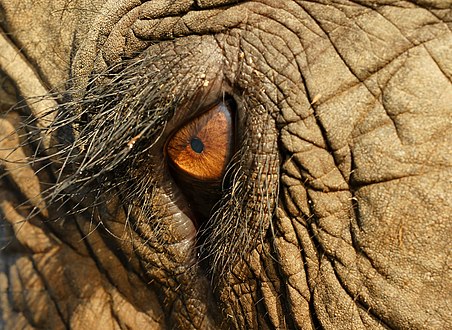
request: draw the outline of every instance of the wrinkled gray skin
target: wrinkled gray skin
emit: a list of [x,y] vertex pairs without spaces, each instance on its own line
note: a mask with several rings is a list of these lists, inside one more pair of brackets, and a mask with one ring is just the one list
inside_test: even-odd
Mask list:
[[[452,104],[452,2],[447,0],[393,1],[336,1],[130,0],[0,0],[0,243],[0,328],[11,329],[188,329],[249,328],[356,329],[452,329],[451,303],[452,283],[450,248],[452,203],[451,188]],[[236,101],[238,149],[228,169],[231,174],[220,201],[201,233],[196,231],[188,202],[168,171],[163,152],[168,136],[185,122],[227,95]]]

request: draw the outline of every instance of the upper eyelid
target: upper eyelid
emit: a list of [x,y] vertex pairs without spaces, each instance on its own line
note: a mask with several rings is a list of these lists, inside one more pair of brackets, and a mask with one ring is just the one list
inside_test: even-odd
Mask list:
[[[198,115],[211,105],[221,99],[225,85],[221,71],[216,60],[212,58],[209,64],[202,59],[196,59],[194,54],[187,56],[173,51],[172,42],[166,42],[168,52],[162,44],[156,45],[154,54],[152,46],[136,58],[124,61],[121,65],[120,70],[116,68],[97,77],[93,81],[92,86],[81,100],[85,113],[89,115],[89,121],[83,129],[86,136],[85,141],[78,139],[82,148],[91,144],[90,135],[97,139],[92,145],[100,144],[107,145],[111,141],[109,136],[116,136],[117,140],[104,150],[94,147],[93,153],[116,155],[123,154],[124,159],[130,154],[139,154],[155,147],[160,148],[171,132],[188,120]],[[114,109],[115,115],[114,120],[121,123],[107,127],[103,113]],[[185,67],[185,79],[177,79],[178,70]],[[113,109],[98,108],[113,104]],[[187,72],[186,66],[187,60],[192,65]],[[96,81],[108,83],[96,85]],[[123,161],[120,159],[115,159],[115,163]]]

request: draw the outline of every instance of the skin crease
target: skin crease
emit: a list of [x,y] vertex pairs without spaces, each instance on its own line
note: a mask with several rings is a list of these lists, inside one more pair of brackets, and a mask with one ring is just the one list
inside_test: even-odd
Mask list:
[[[0,0],[0,328],[85,329],[442,329],[452,328],[452,273],[450,268],[451,206],[452,3],[446,0],[414,1],[278,1],[186,0],[168,1]],[[218,202],[210,213],[197,212],[170,171],[165,156],[165,144],[175,131],[228,97],[234,101],[237,149],[228,167]],[[189,188],[209,195],[209,186]]]

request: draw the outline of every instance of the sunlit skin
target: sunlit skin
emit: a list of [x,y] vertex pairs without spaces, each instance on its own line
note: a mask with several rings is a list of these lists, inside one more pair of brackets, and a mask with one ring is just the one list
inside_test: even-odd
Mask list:
[[145,0],[0,0],[0,329],[178,329],[182,330],[265,329],[347,330],[352,329],[452,329],[450,239],[452,235],[452,151],[451,117],[452,91],[452,0],[347,1],[251,0]]

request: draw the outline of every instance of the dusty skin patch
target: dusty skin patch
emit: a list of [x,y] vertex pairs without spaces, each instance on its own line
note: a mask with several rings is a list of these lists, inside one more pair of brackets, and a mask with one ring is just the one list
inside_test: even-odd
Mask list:
[[[0,328],[13,328],[144,328],[215,329],[222,328],[381,329],[451,329],[450,299],[452,295],[449,245],[452,209],[450,188],[451,166],[452,43],[450,1],[398,1],[397,5],[373,1],[361,1],[325,4],[314,1],[208,1],[0,0],[0,74],[14,84],[0,84],[0,243]],[[196,234],[160,152],[169,133],[225,94],[237,103],[237,123],[240,148],[228,172],[233,181],[208,224],[202,249],[194,250]],[[57,116],[52,130],[43,130]]]

